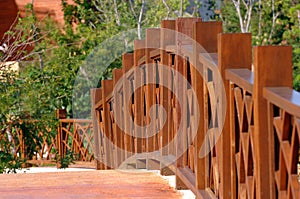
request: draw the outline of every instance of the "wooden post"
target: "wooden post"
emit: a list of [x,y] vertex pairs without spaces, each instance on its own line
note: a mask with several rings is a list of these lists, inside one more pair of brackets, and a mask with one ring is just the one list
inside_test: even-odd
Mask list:
[[[160,167],[160,171],[161,175],[174,175],[174,172],[170,169],[168,164],[164,164],[164,162],[168,162],[168,160],[164,161],[164,157],[171,155],[171,150],[172,133],[173,129],[172,124],[172,104],[170,103],[172,91],[163,86],[160,86],[160,101],[162,105],[165,109],[167,113],[167,119],[165,124],[162,128],[160,134],[159,139],[161,143],[160,143],[162,159]],[[175,45],[175,20],[164,20],[161,21],[160,44],[161,49],[160,50],[160,56],[161,62],[160,64],[164,67],[170,67],[172,64],[172,59],[170,64],[169,54],[166,51],[166,45]],[[171,73],[167,73],[160,69],[160,77],[170,88],[172,84],[172,78]],[[161,122],[162,124],[162,119]]]
[[[146,125],[150,125],[147,129],[146,135],[147,139],[147,152],[150,153],[154,151],[155,151],[155,144],[157,136],[156,132],[154,135],[154,133],[156,130],[156,113],[154,117],[153,116],[154,121],[151,121],[150,114],[150,108],[154,105],[156,104],[156,84],[151,83],[151,84],[148,82],[155,82],[156,80],[156,66],[154,65],[152,60],[150,56],[150,51],[154,50],[155,49],[159,49],[160,45],[160,29],[156,28],[150,28],[146,29],[146,40],[145,38],[146,45],[145,52],[145,56],[146,72],[145,70],[146,80],[145,90],[146,100],[146,112],[145,116],[146,121]],[[159,169],[160,164],[157,160],[153,159],[150,157],[151,158],[147,158],[147,169]],[[152,125],[149,124],[151,123]]]
[[263,96],[263,87],[275,87],[279,86],[286,87],[292,87],[292,50],[291,46],[258,46],[254,48],[254,125],[254,140],[255,158],[256,156],[255,164],[256,172],[255,176],[256,180],[256,198],[260,199],[269,198],[275,198],[274,169],[274,163],[272,153],[273,149],[270,149],[270,142],[274,142],[269,138],[273,136],[268,135],[268,120],[267,101]]
[[[187,86],[176,76],[174,78],[175,87],[178,91],[179,95],[183,96],[183,107],[180,107],[179,101],[175,104],[176,116],[177,116],[176,123],[176,129],[179,129],[179,126],[182,125],[183,132],[179,135],[177,135],[176,152],[177,161],[176,162],[176,189],[186,189],[187,187],[182,181],[178,175],[179,168],[185,167],[185,160],[187,153],[184,147],[184,143],[186,142],[187,126],[187,118],[186,95],[185,91]],[[181,48],[183,45],[192,44],[184,38],[184,35],[189,36],[191,39],[193,35],[193,23],[201,20],[201,18],[177,18],[175,27],[176,31],[176,45],[175,66],[175,70],[184,76],[186,73],[186,69],[183,65],[184,63],[184,59],[181,55]],[[183,124],[180,123],[182,119]]]
[[96,111],[95,106],[101,99],[101,96],[102,92],[100,88],[94,88],[90,90],[91,100],[91,106],[92,106],[91,110],[92,120],[94,135],[94,154],[96,161],[95,160],[97,170],[104,168],[103,164],[100,160],[101,156],[100,149],[101,148],[100,133],[99,128],[97,115]]
[[[137,73],[137,70],[135,70],[134,75],[134,88],[135,89],[134,96],[134,121],[135,125],[140,126],[144,126],[144,94],[143,87],[137,88],[136,90],[137,85],[141,85],[144,80],[143,74],[142,76],[141,73]],[[145,139],[135,136],[135,152],[137,157],[136,162],[136,167],[142,169],[142,168],[146,168],[146,157],[140,157],[141,152],[146,152],[146,143]],[[145,40],[135,40],[134,43],[134,67],[139,67],[139,62],[145,55]],[[145,135],[145,132],[137,132],[137,129],[134,129],[134,131],[135,135]]]
[[[131,100],[128,102],[124,101],[125,99],[129,99],[131,91],[130,92],[130,87],[124,76],[123,83],[123,100],[122,104],[123,106],[124,124],[125,134],[124,136],[125,158],[128,159],[134,151],[134,141],[132,132],[132,128],[130,123],[131,111],[130,112],[132,105]],[[126,74],[133,66],[134,62],[134,58],[133,53],[127,53],[122,55],[122,59],[123,75],[127,76],[126,75]],[[130,104],[125,104],[125,103],[129,103]]]
[[[56,139],[57,141],[57,147],[59,158],[63,158],[65,154],[65,145],[63,143],[63,138],[64,140],[66,136],[65,132],[62,131],[62,128],[66,125],[63,125],[60,121],[59,123],[58,130]],[[64,109],[60,109],[56,110],[56,118],[59,119],[65,119],[66,117],[66,110]],[[58,162],[57,165],[58,168],[62,167],[61,166],[60,162]]]
[[230,106],[230,85],[229,81],[225,77],[225,73],[226,69],[240,68],[244,68],[251,69],[252,55],[251,34],[245,33],[241,33],[237,34],[218,34],[218,67],[222,77],[225,89],[226,97],[226,102],[221,103],[222,105],[226,105],[226,113],[224,116],[224,124],[222,132],[217,144],[217,149],[220,150],[216,152],[220,154],[218,158],[220,175],[220,197],[226,199],[226,198],[231,199],[235,194],[235,182],[234,185],[232,179],[235,178],[232,164],[232,148],[230,140],[230,111],[228,111]]
[[[124,150],[124,141],[122,138],[124,135],[122,131],[116,122],[116,118],[120,119],[119,120],[120,125],[123,125],[122,113],[122,96],[121,92],[123,91],[123,87],[120,87],[121,90],[119,90],[113,93],[114,100],[113,107],[114,112],[113,114],[115,118],[115,123],[113,124],[114,140],[115,148],[116,146],[115,153],[115,159],[116,167],[118,167],[124,160],[124,155],[125,157]],[[123,73],[122,69],[114,69],[113,72],[113,87],[115,88],[123,74]]]
[[[20,128],[18,129],[19,131],[19,142],[21,143],[19,143],[21,155],[21,159],[24,160],[25,160],[26,156],[26,151],[25,142],[25,138],[23,132],[24,131]],[[22,163],[21,167],[24,168],[28,167],[27,166],[27,164],[26,163]]]
[[110,109],[110,105],[107,99],[112,92],[113,88],[113,84],[112,80],[102,80],[102,94],[103,114],[103,123],[104,123],[103,127],[104,135],[103,139],[104,145],[104,149],[105,159],[106,169],[111,169],[114,164],[113,159],[112,142],[113,144],[113,135],[111,122]]
[[199,60],[198,54],[204,51],[208,53],[217,53],[217,35],[222,32],[222,22],[195,22],[193,25],[193,37],[194,41],[193,46],[193,53],[192,62],[195,66],[191,67],[192,79],[192,85],[195,92],[197,98],[198,108],[198,115],[199,121],[199,125],[197,130],[197,134],[195,138],[195,161],[196,189],[203,190],[209,186],[209,169],[211,169],[206,166],[209,164],[209,157],[200,158],[199,156],[200,150],[204,140],[205,135],[204,128],[204,118],[203,120],[204,112],[204,88],[203,71],[203,67]]

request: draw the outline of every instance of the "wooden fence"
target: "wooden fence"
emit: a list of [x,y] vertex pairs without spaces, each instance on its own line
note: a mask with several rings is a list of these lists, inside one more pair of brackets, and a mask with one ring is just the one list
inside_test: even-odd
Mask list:
[[72,153],[74,160],[81,161],[90,161],[94,160],[93,150],[94,151],[92,120],[76,119],[65,119],[65,110],[59,110],[57,115],[59,120],[57,129],[48,128],[45,124],[39,124],[42,122],[30,120],[22,121],[17,123],[8,125],[0,134],[0,150],[13,155],[14,157],[26,160],[27,165],[32,165],[53,164],[57,160],[65,157],[68,152]]
[[[113,70],[113,80],[102,80],[102,88],[91,89],[92,111],[94,128],[95,154],[98,169],[108,169],[120,167],[125,160],[136,168],[159,169],[163,175],[175,174],[177,189],[191,189],[198,198],[300,198],[299,171],[300,113],[300,94],[292,89],[292,50],[290,46],[260,46],[252,47],[251,34],[222,34],[222,22],[202,22],[200,18],[179,18],[175,20],[163,20],[160,28],[146,29],[146,39],[134,41],[134,52],[123,54],[123,68]],[[163,113],[160,108],[152,108],[156,103],[164,107],[166,118],[162,117]],[[176,72],[165,72],[163,65]],[[175,157],[177,162],[167,161]],[[150,157],[149,154],[158,154]],[[186,81],[181,80],[182,75]]]

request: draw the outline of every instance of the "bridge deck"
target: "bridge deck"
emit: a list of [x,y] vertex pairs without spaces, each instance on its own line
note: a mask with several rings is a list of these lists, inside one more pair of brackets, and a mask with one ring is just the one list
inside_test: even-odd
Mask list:
[[64,172],[44,173],[26,173],[22,174],[0,175],[0,194],[2,199],[11,198],[17,199],[20,198],[59,198],[63,199],[68,198],[74,198],[78,199],[83,198],[119,199],[120,198],[139,198],[146,199],[159,198],[163,199],[168,198],[183,198],[180,194],[170,187],[168,183],[157,174],[149,172],[134,172],[110,170],[102,170],[100,171],[93,170],[89,171]]

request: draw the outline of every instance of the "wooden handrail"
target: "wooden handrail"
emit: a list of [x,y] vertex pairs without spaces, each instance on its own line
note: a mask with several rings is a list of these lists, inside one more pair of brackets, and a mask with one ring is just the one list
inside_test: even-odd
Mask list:
[[156,58],[160,57],[160,49],[155,49],[151,51],[150,52],[150,58],[153,59],[158,59]]
[[143,57],[139,59],[138,64],[138,65],[142,65],[146,63],[146,59],[144,55]]
[[216,70],[216,67],[218,67],[218,57],[217,53],[200,53],[199,55],[199,59],[200,63],[205,64],[208,68],[212,70]]
[[300,118],[300,93],[288,87],[265,87],[263,91],[263,94],[266,99],[271,103],[281,108],[282,108],[292,115],[294,115],[299,118]]
[[230,81],[235,83],[236,84],[240,87],[246,90],[251,93],[253,93],[254,75],[254,73],[248,69],[227,69],[226,72],[226,79]]
[[176,52],[176,48],[177,50],[176,45],[168,45],[166,46],[166,50],[168,53],[172,53],[175,54]]
[[193,46],[191,45],[185,45],[181,46],[181,51],[183,55],[189,57],[193,57]]
[[77,119],[72,118],[68,119],[60,119],[58,120],[62,123],[90,123],[93,121],[90,119]]

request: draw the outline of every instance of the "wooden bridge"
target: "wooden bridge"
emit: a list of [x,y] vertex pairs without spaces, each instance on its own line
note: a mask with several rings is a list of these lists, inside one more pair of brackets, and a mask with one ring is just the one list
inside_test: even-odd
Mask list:
[[[151,28],[146,30],[145,40],[134,40],[134,53],[125,53],[122,57],[122,68],[113,70],[113,79],[101,81],[101,88],[91,89],[92,112],[92,120],[74,119],[67,119],[63,111],[58,111],[59,124],[56,135],[49,138],[49,132],[38,129],[38,136],[33,139],[38,147],[35,153],[27,150],[25,132],[11,124],[7,132],[16,133],[11,139],[11,146],[5,148],[11,149],[15,156],[32,159],[32,165],[41,159],[50,161],[54,160],[53,148],[63,158],[69,150],[79,155],[78,159],[84,161],[96,160],[97,170],[106,170],[118,168],[159,169],[162,175],[176,175],[176,189],[191,189],[198,198],[288,198],[295,199],[300,198],[299,170],[300,114],[300,93],[292,89],[292,48],[288,46],[258,46],[252,47],[251,34],[234,34],[222,33],[222,22],[202,22],[200,18],[179,18],[175,20],[163,20],[160,28]],[[114,171],[100,171],[90,175],[105,175],[110,172],[114,176]],[[1,135],[1,139],[8,139],[6,134]],[[8,198],[12,192],[6,192]],[[83,176],[80,172],[77,176]]]
[[[121,167],[160,169],[162,175],[176,174],[176,188],[181,189],[191,189],[198,198],[300,198],[299,179],[300,103],[300,94],[292,89],[292,48],[288,46],[258,46],[252,47],[251,34],[222,34],[222,22],[202,22],[200,18],[179,18],[175,20],[163,20],[160,28],[147,28],[145,40],[134,40],[134,52],[124,54],[122,58],[123,68],[114,70],[112,80],[102,80],[102,88],[91,89],[95,149],[94,154],[97,161],[97,169],[111,169]],[[156,104],[162,106],[165,111],[161,110]],[[172,72],[163,69],[168,67]]]

